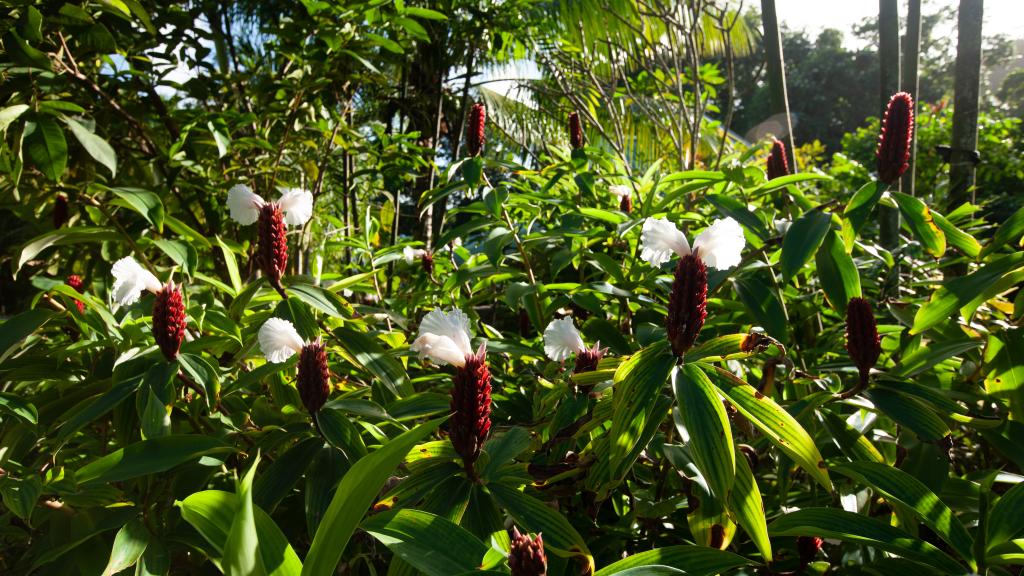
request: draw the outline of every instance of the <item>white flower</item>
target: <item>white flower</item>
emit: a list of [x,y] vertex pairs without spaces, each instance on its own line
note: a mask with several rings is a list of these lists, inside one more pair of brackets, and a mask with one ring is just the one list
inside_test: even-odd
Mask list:
[[792,223],[791,220],[785,219],[775,219],[774,222],[774,226],[777,232],[781,235],[785,235]]
[[275,317],[267,320],[261,327],[258,334],[258,338],[261,350],[270,363],[281,363],[286,361],[294,354],[300,351],[305,344],[291,322]]
[[626,185],[609,185],[609,191],[614,195],[620,198],[626,197],[630,197],[632,193],[631,187]]
[[[742,250],[745,245],[745,239],[742,228],[733,218],[726,218],[715,221],[694,240],[693,249],[707,266],[718,269],[727,269],[740,263]],[[681,257],[691,254],[691,248],[685,236],[675,225],[666,219],[648,218],[644,224],[641,235],[641,258],[656,267],[668,261],[674,253]]]
[[112,289],[114,300],[119,306],[129,306],[139,299],[144,289],[156,294],[162,287],[160,281],[150,272],[141,267],[131,256],[127,256],[114,263],[111,272],[115,279]]
[[440,364],[450,364],[460,367],[465,365],[466,357],[473,354],[470,342],[471,335],[469,318],[460,310],[454,308],[446,313],[440,309],[436,309],[427,314],[420,323],[418,336],[410,347],[422,357],[427,356],[433,361]]
[[[266,204],[265,200],[251,190],[248,186],[240,184],[234,186],[229,190],[227,202],[231,218],[243,225],[250,225],[257,221],[260,209]],[[313,195],[308,191],[296,188],[285,189],[277,204],[284,214],[284,220],[287,225],[300,226],[304,224],[311,218],[313,209]]]
[[422,249],[414,248],[410,246],[403,247],[403,256],[407,264],[413,264],[417,259],[422,258],[426,254],[426,250]]
[[563,361],[573,354],[583,352],[586,348],[584,343],[571,317],[550,321],[544,332],[544,349],[549,358],[559,362]]

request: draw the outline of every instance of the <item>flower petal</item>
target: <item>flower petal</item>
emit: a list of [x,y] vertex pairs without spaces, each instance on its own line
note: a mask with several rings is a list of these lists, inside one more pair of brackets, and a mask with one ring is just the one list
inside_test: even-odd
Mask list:
[[690,246],[684,234],[669,220],[662,218],[647,218],[644,223],[641,235],[641,258],[657,268],[671,258],[673,253],[683,257],[690,253]]
[[118,305],[123,306],[131,305],[139,299],[143,290],[148,290],[155,293],[161,289],[162,285],[153,274],[141,267],[133,257],[127,256],[114,263],[111,272],[115,279],[112,289],[114,300]]
[[276,363],[284,362],[303,347],[304,343],[302,339],[291,322],[275,317],[267,320],[261,327],[258,334],[258,338],[261,350],[269,362]]
[[[443,336],[448,338],[465,357],[473,353],[470,342],[471,331],[469,318],[460,310],[453,308],[447,313],[440,309],[433,310],[424,317],[420,324],[417,341],[425,335]],[[443,361],[451,363],[448,359]]]
[[300,226],[305,224],[312,216],[314,199],[311,192],[297,188],[289,188],[284,191],[281,197],[277,202],[284,214],[285,223],[292,226]]
[[253,192],[251,188],[243,184],[237,184],[230,189],[228,193],[227,203],[230,213],[231,218],[240,224],[245,225],[253,224],[258,218],[259,210],[265,203],[261,197]]
[[420,335],[412,344],[410,348],[422,357],[428,357],[433,361],[439,364],[451,364],[458,367],[465,366],[467,355],[459,345],[448,336],[442,336],[431,333],[426,333]]
[[632,195],[632,190],[630,186],[618,184],[609,186],[609,192],[618,197],[628,197]]
[[707,266],[722,270],[738,265],[742,258],[742,250],[745,245],[745,239],[742,228],[737,221],[731,218],[717,220],[694,240],[694,248]]
[[403,256],[407,264],[412,264],[418,259],[423,257],[426,252],[425,250],[421,249],[414,248],[410,246],[403,247]]
[[585,345],[571,317],[559,318],[549,323],[544,332],[544,349],[549,358],[555,361],[563,361],[573,354],[585,350]]

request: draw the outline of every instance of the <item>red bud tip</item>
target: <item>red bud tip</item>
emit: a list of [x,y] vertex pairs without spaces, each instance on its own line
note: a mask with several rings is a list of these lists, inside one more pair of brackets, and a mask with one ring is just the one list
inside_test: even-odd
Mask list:
[[476,157],[481,153],[485,140],[486,111],[483,104],[477,103],[472,106],[470,111],[467,129],[467,148],[470,156]]
[[769,180],[785,176],[790,174],[786,152],[785,144],[781,141],[774,138],[770,154],[767,160],[767,176]]
[[680,259],[677,266],[670,296],[666,326],[668,335],[673,351],[677,356],[681,356],[692,347],[706,319],[707,289],[707,267],[695,252]]
[[574,149],[579,149],[583,148],[585,142],[583,130],[579,116],[577,112],[572,112],[569,116],[568,128],[571,146]]
[[801,568],[805,568],[809,564],[815,559],[822,546],[824,541],[819,537],[800,536],[797,540],[797,546]]
[[913,100],[910,94],[905,92],[899,92],[892,96],[886,108],[876,151],[878,174],[878,179],[887,184],[891,184],[897,181],[908,168],[909,164],[914,128],[914,109]]
[[54,228],[58,229],[64,226],[69,221],[69,208],[67,195],[62,194],[56,194],[53,212],[52,216]]
[[488,436],[491,424],[491,380],[483,347],[475,354],[467,356],[465,365],[456,369],[450,405],[453,414],[449,422],[450,438],[455,449],[462,459],[467,471],[475,481],[473,465],[478,457],[483,444]]
[[432,276],[434,269],[434,256],[432,252],[428,251],[422,255],[421,260],[421,264],[423,269],[428,276]]
[[599,348],[599,344],[595,344],[593,348],[588,348],[576,354],[574,372],[576,374],[595,371],[599,362],[606,351]]
[[156,294],[152,316],[152,331],[157,344],[167,360],[172,361],[176,359],[185,333],[186,320],[181,289],[169,282]]
[[[79,275],[73,274],[66,277],[65,284],[79,292],[83,292],[84,282],[82,278]],[[84,313],[85,307],[83,302],[79,300],[75,300],[76,307],[80,313]]]
[[859,370],[862,383],[866,381],[872,367],[876,364],[881,352],[880,339],[870,303],[864,298],[855,297],[850,299],[847,310],[846,347],[850,357]]
[[261,270],[271,286],[280,292],[283,290],[280,281],[287,267],[288,255],[288,249],[286,235],[286,229],[281,208],[275,203],[266,203],[260,210],[258,224],[258,234],[257,257]]
[[633,204],[631,195],[621,196],[620,205],[620,210],[625,213],[629,214],[632,212]]
[[513,527],[510,537],[510,549],[508,562],[512,576],[547,576],[547,561],[542,536],[539,534],[532,538],[528,535],[520,533],[517,528]]
[[329,381],[329,372],[325,347],[319,339],[317,341],[307,344],[301,349],[298,362],[297,387],[301,400],[309,413],[314,416],[323,406],[326,402],[330,392]]

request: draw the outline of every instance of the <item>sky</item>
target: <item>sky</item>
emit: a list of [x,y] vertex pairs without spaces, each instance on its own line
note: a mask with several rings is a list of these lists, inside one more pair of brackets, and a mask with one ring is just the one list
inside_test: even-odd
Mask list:
[[[810,32],[815,32],[827,27],[835,28],[844,32],[846,43],[856,42],[849,30],[866,17],[878,15],[878,0],[776,0],[776,8],[779,19],[783,24],[794,30],[804,29]],[[1024,38],[1024,0],[984,0],[984,18],[983,31],[984,35],[1006,34],[1013,38]],[[933,12],[941,6],[959,6],[959,0],[924,0],[923,12],[928,13]],[[906,15],[906,0],[900,0],[900,13]]]

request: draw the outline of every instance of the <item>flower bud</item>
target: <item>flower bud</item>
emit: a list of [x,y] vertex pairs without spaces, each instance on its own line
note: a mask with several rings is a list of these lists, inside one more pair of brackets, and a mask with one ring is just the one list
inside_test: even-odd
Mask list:
[[285,225],[282,211],[276,203],[266,203],[260,208],[258,223],[258,239],[257,252],[258,262],[263,273],[272,287],[284,296],[284,291],[280,281],[287,265],[288,257],[288,250]]
[[681,356],[692,347],[706,319],[707,289],[707,267],[697,253],[693,252],[681,258],[677,266],[669,302],[666,329],[673,351],[677,356]]
[[56,194],[52,216],[54,229],[58,229],[64,226],[69,221],[69,208],[67,195],[62,194]]
[[467,130],[467,148],[470,156],[475,157],[481,153],[485,140],[485,129],[486,111],[484,105],[476,102],[471,109],[469,115]]
[[450,406],[453,413],[449,422],[450,439],[456,451],[463,460],[464,466],[471,479],[477,479],[473,466],[488,435],[491,424],[491,379],[485,357],[485,349],[482,345],[477,353],[466,356],[464,365],[456,368]]
[[434,257],[433,253],[429,251],[425,251],[421,257],[421,265],[425,273],[429,276],[433,276],[434,266]]
[[878,178],[882,183],[891,184],[897,181],[908,168],[909,164],[914,127],[913,99],[909,93],[899,92],[892,96],[887,106],[882,122],[881,132],[876,150],[878,174]]
[[576,374],[595,371],[606,350],[600,348],[600,342],[591,348],[586,348],[576,354],[574,372]]
[[580,119],[577,112],[573,112],[569,114],[568,128],[570,141],[572,149],[581,149],[584,145],[584,135]]
[[774,138],[770,154],[767,160],[767,176],[769,180],[785,176],[790,174],[786,152],[785,144],[781,141]]
[[854,297],[849,300],[847,311],[846,346],[849,356],[859,370],[862,385],[866,382],[871,369],[877,361],[881,352],[880,340],[870,303],[864,298]]
[[632,212],[633,204],[631,195],[623,195],[620,200],[620,210],[628,215]]
[[517,528],[513,527],[511,535],[510,549],[508,562],[512,576],[547,576],[547,561],[542,538],[540,534],[533,538],[528,535],[520,533]]
[[181,290],[171,282],[161,288],[156,294],[152,315],[152,330],[154,338],[162,353],[168,361],[176,360],[185,332],[186,319]]
[[824,542],[821,537],[800,536],[797,540],[797,547],[801,569],[806,568],[808,564],[814,561]]
[[325,347],[319,338],[315,341],[304,345],[300,350],[297,375],[297,387],[301,400],[309,413],[314,416],[323,406],[326,402],[330,392],[329,381],[329,372]]
[[[84,282],[82,278],[79,275],[73,274],[66,277],[65,284],[74,289],[80,293],[83,292]],[[84,313],[84,303],[79,300],[74,300],[79,313]]]

